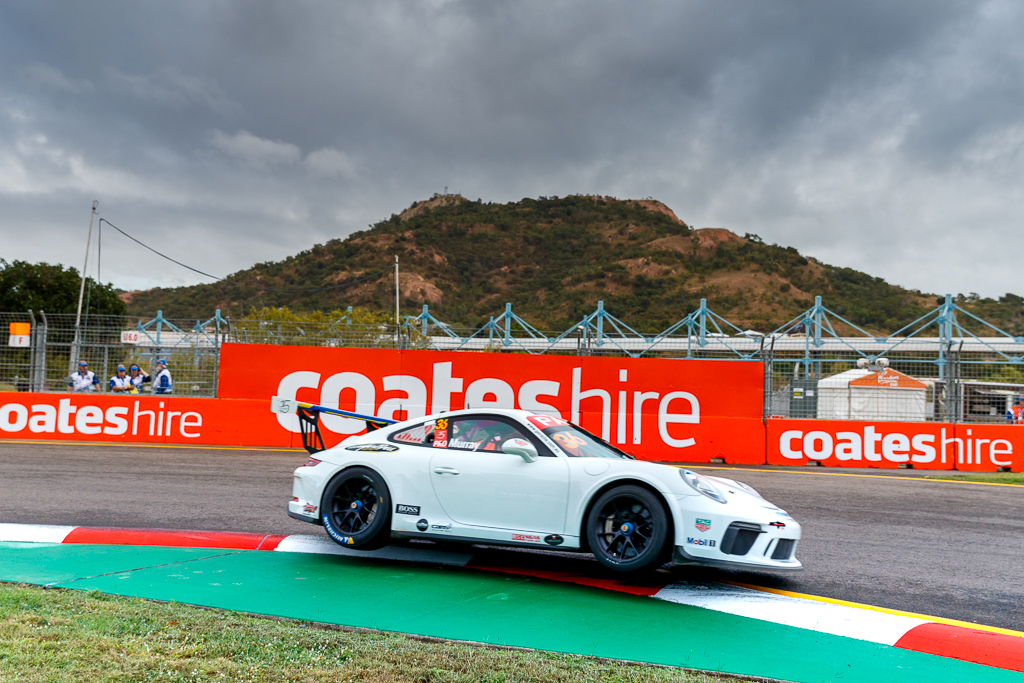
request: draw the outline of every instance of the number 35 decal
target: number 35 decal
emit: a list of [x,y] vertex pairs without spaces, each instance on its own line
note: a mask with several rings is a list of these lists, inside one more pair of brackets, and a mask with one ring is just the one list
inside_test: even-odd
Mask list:
[[436,420],[435,425],[433,447],[436,448],[448,448],[448,433],[449,419],[445,418]]

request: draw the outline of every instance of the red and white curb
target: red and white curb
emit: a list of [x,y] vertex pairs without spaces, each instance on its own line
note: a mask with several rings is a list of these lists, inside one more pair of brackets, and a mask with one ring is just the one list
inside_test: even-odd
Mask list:
[[457,566],[466,566],[473,554],[438,550],[431,547],[413,548],[402,546],[389,546],[373,551],[360,551],[342,547],[324,536],[302,535],[281,535],[241,532],[61,526],[0,523],[0,542],[150,546],[273,551],[281,552],[338,555],[409,561]]
[[893,614],[781,595],[724,584],[673,584],[659,591],[654,597],[673,602],[796,627],[892,646],[913,629],[929,622],[927,619]]
[[1024,633],[1003,629],[769,589],[719,583],[637,583],[525,566],[497,566],[474,560],[474,554],[405,546],[389,546],[372,552],[347,549],[322,536],[151,529],[101,528],[0,523],[0,542],[152,546],[247,550],[353,556],[456,566],[528,576],[624,592],[739,616],[1006,669],[1024,672]]

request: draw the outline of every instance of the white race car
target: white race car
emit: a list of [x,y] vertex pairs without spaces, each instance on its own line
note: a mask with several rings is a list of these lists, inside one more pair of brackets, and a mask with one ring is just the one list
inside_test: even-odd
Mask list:
[[[289,516],[322,526],[338,544],[357,549],[376,549],[399,537],[591,552],[605,567],[622,572],[649,570],[665,563],[714,565],[778,571],[803,569],[795,554],[802,527],[783,510],[765,500],[751,487],[729,479],[705,476],[686,469],[637,460],[577,426],[557,417],[509,409],[459,410],[398,423],[274,397],[273,411],[298,414],[310,460],[295,471]],[[320,412],[366,420],[369,431],[324,451],[317,421]]]

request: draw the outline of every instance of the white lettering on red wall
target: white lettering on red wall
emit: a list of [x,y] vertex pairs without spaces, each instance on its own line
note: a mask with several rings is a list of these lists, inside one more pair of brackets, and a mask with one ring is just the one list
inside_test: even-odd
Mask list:
[[[276,395],[283,398],[307,400],[329,407],[343,406],[356,412],[392,419],[410,419],[443,412],[465,406],[476,409],[499,408],[518,408],[544,414],[555,415],[579,424],[581,411],[600,415],[600,435],[608,442],[638,444],[642,442],[642,415],[656,411],[658,436],[664,444],[678,449],[693,446],[696,442],[693,437],[678,438],[669,432],[669,424],[700,424],[701,405],[694,393],[683,391],[660,392],[639,390],[628,382],[628,369],[619,371],[620,387],[601,388],[587,383],[582,368],[573,368],[569,388],[551,379],[526,379],[515,387],[508,381],[497,378],[480,378],[468,384],[454,372],[452,362],[432,363],[429,396],[426,383],[413,375],[389,375],[381,378],[383,392],[390,395],[378,407],[378,389],[370,377],[359,372],[347,371],[324,377],[319,373],[303,370],[289,372],[278,383]],[[362,421],[335,416],[323,415],[323,427],[338,434],[357,434],[366,427]],[[300,430],[297,416],[278,414],[277,419],[282,427],[297,434]],[[565,415],[552,405],[553,399],[569,396],[570,411]],[[314,390],[316,394],[314,399],[302,390]]]
[[63,398],[58,401],[56,406],[45,403],[26,404],[10,402],[0,406],[0,431],[11,433],[22,432],[27,428],[31,434],[98,435],[118,436],[122,435],[160,437],[180,436],[189,439],[198,439],[201,435],[199,429],[203,423],[202,414],[192,411],[177,411],[166,409],[162,400],[155,407],[152,400],[146,404],[150,409],[142,408],[142,401],[135,401],[127,405],[101,406]]
[[955,437],[951,427],[936,427],[933,433],[906,431],[907,427],[919,429],[917,425],[902,426],[893,422],[882,425],[869,425],[841,431],[821,429],[789,429],[781,432],[778,443],[779,454],[790,460],[838,461],[843,462],[857,461],[869,465],[873,462],[905,463],[922,465],[947,463],[947,458],[954,458],[957,465],[974,465],[991,464],[998,467],[1009,467],[1012,463],[1013,445],[1010,440],[975,437],[971,428],[959,428]]

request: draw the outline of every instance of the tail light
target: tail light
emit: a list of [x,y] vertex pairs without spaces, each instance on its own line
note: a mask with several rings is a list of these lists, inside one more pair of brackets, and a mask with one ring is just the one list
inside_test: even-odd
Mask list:
[[323,461],[310,457],[307,461],[304,466],[307,467],[313,467],[320,464]]

